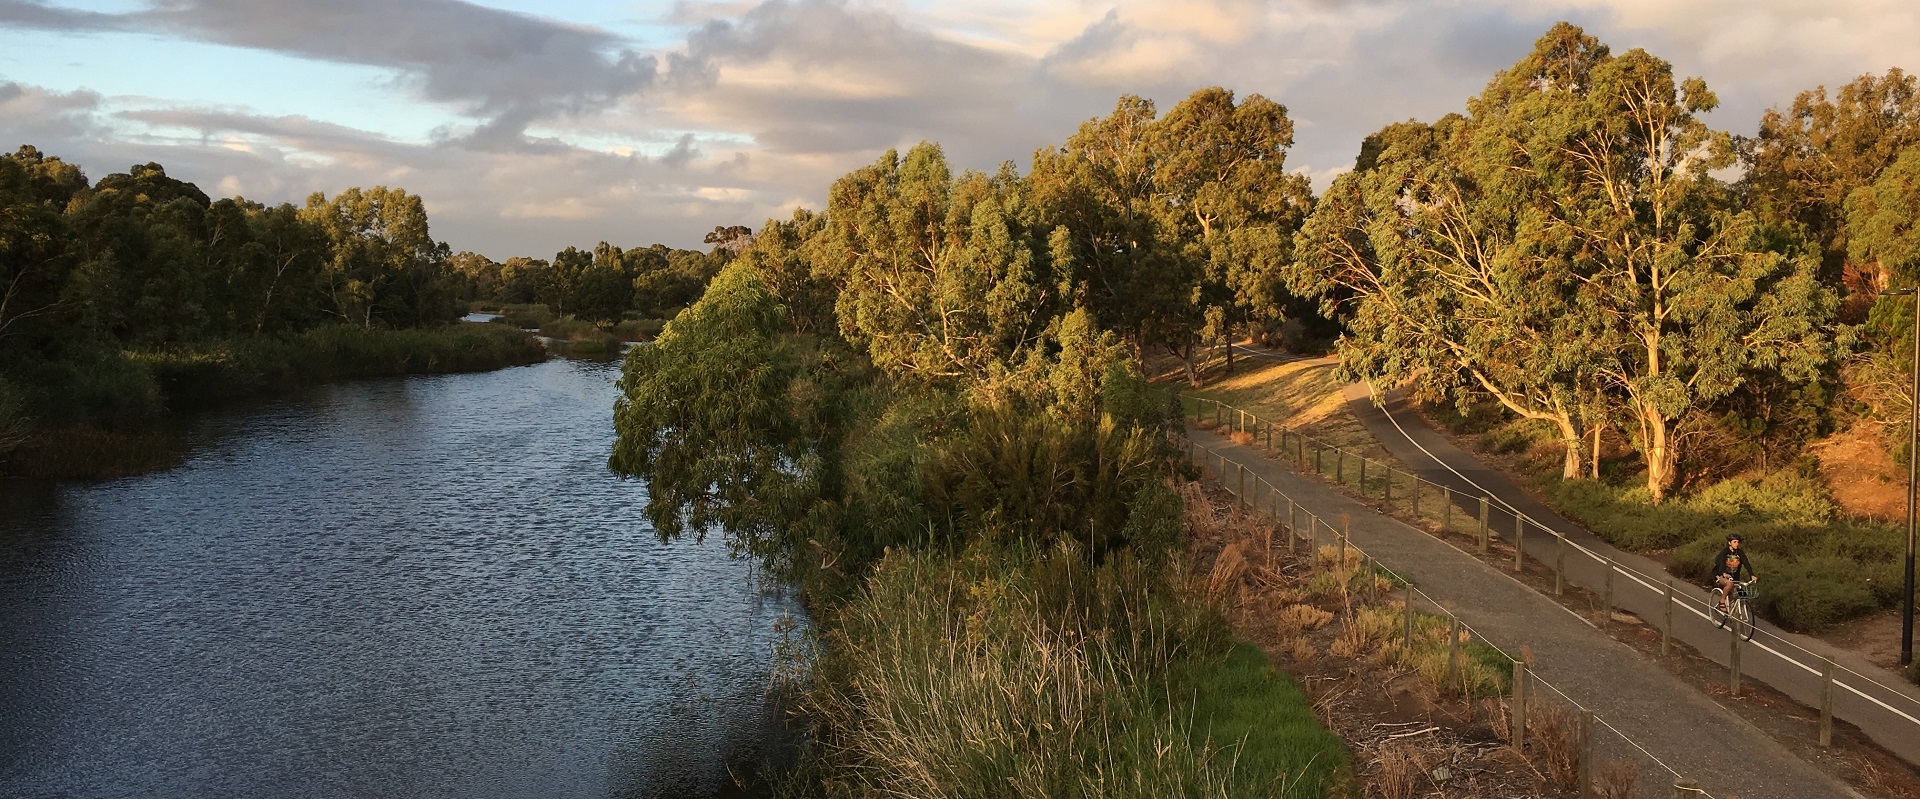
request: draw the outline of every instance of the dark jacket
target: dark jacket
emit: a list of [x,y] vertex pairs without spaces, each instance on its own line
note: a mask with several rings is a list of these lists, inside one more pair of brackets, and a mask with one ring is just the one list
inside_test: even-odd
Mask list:
[[[1737,552],[1729,547],[1724,547],[1716,558],[1712,573],[1712,577],[1717,580],[1720,575],[1727,574],[1737,581],[1741,579],[1740,573],[1744,571],[1748,578],[1756,576],[1750,553],[1744,547]],[[1738,556],[1738,565],[1730,567],[1728,563],[1729,558]]]

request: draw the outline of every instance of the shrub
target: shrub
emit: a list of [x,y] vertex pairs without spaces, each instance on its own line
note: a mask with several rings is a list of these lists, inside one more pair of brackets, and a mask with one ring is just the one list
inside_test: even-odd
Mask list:
[[1875,581],[1897,593],[1901,578],[1898,568],[1888,563],[1875,567],[1833,555],[1819,555],[1770,567],[1755,603],[1756,609],[1791,630],[1817,631],[1837,622],[1873,611],[1885,603],[1876,594]]

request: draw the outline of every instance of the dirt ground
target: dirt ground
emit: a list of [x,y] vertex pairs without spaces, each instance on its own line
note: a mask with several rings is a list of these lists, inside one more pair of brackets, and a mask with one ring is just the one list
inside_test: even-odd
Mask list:
[[[1265,534],[1264,522],[1232,509],[1230,497],[1219,490],[1188,485],[1189,545],[1198,579],[1216,591],[1237,633],[1261,647],[1278,668],[1292,675],[1305,688],[1322,723],[1345,741],[1353,754],[1357,797],[1477,799],[1577,797],[1571,726],[1563,719],[1536,720],[1527,756],[1510,745],[1506,699],[1471,699],[1445,692],[1416,670],[1388,665],[1363,645],[1357,650],[1344,622],[1363,598],[1346,592],[1310,591],[1312,571],[1308,563],[1279,554],[1270,563],[1254,549]],[[1624,796],[1629,777],[1614,775],[1613,791],[1600,796]]]
[[1820,473],[1833,499],[1845,515],[1893,521],[1905,519],[1908,475],[1896,465],[1885,445],[1871,428],[1857,427],[1815,444],[1810,450],[1818,459]]

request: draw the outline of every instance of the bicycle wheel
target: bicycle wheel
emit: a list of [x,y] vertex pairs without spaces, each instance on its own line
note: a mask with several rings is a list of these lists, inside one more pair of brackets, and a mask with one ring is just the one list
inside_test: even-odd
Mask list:
[[1755,629],[1751,617],[1750,605],[1744,597],[1737,597],[1732,604],[1730,612],[1735,624],[1735,631],[1745,639],[1750,641],[1754,637]]
[[1727,613],[1721,609],[1724,595],[1723,589],[1716,587],[1711,590],[1709,597],[1709,616],[1716,626],[1724,627],[1728,620]]

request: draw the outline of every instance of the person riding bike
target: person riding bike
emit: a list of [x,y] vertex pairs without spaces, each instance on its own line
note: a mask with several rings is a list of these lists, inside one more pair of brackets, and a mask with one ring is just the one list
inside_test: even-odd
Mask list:
[[1750,557],[1742,547],[1741,536],[1737,533],[1728,534],[1726,544],[1717,557],[1712,572],[1712,580],[1721,588],[1720,611],[1725,612],[1728,608],[1728,601],[1734,594],[1735,588],[1734,584],[1743,570],[1751,582],[1757,582],[1757,576]]

